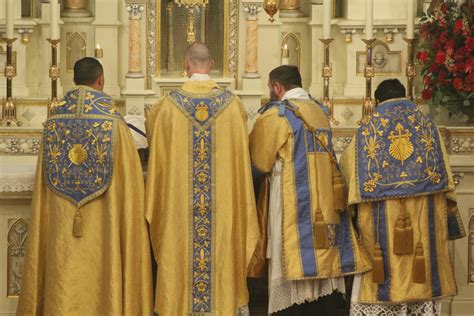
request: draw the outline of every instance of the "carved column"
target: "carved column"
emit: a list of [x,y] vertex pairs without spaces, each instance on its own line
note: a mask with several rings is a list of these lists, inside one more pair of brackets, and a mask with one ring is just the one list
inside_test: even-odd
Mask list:
[[245,71],[243,77],[246,78],[260,78],[258,71],[257,55],[258,53],[257,47],[258,37],[258,12],[260,12],[262,7],[262,2],[252,1],[243,1],[244,10],[247,14],[246,21],[246,56]]
[[144,76],[141,66],[141,23],[142,13],[144,10],[144,5],[142,1],[137,0],[127,1],[126,9],[129,13],[129,69],[126,77],[131,78],[143,78]]
[[173,72],[175,69],[174,47],[174,17],[173,19],[174,13],[174,2],[170,1],[167,6],[168,22],[168,49],[167,68],[169,72]]
[[303,13],[299,10],[300,8],[300,0],[281,0],[280,3],[280,17],[299,17],[303,16]]

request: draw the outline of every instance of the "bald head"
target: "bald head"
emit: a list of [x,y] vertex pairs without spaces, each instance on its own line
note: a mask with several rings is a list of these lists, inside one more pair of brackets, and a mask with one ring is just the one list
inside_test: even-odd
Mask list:
[[200,73],[209,74],[213,66],[214,62],[209,49],[204,43],[200,42],[195,42],[189,46],[186,50],[185,55],[186,71],[189,77],[194,73]]

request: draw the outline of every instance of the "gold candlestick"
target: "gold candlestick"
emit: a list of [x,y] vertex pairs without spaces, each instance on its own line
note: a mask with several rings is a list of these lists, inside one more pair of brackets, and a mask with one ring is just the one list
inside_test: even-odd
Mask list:
[[6,58],[6,63],[4,73],[6,80],[6,98],[2,108],[2,116],[0,120],[0,126],[21,126],[22,122],[17,119],[16,106],[13,99],[12,94],[12,81],[16,74],[16,66],[13,62],[13,44],[16,40],[16,38],[3,38],[3,42],[5,42],[7,47]]
[[329,82],[332,75],[332,65],[330,62],[330,51],[329,49],[330,43],[334,40],[330,38],[328,39],[319,39],[324,45],[324,61],[322,71],[323,83],[324,81],[323,90],[323,104],[327,107],[328,111],[328,118],[329,122],[337,126],[339,123],[334,116],[334,109],[332,100],[329,97]]
[[366,45],[366,62],[364,72],[364,76],[366,79],[366,94],[363,100],[362,118],[358,122],[359,125],[364,124],[368,122],[373,112],[374,106],[374,101],[372,97],[372,78],[374,77],[375,73],[374,69],[372,65],[372,46],[376,39],[361,39]]
[[414,78],[416,74],[415,72],[414,61],[414,45],[415,39],[412,39],[404,38],[407,44],[407,64],[406,68],[407,86],[407,97],[411,99],[410,100],[414,101]]
[[58,103],[57,86],[57,81],[60,76],[60,71],[58,61],[58,46],[60,42],[60,39],[46,39],[51,44],[52,54],[52,60],[49,72],[49,76],[51,79],[51,99],[48,106],[48,118],[52,114],[54,110]]

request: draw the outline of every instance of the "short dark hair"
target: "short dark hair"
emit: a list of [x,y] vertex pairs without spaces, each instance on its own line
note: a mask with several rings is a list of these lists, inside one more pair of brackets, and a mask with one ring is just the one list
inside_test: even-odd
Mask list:
[[99,61],[94,58],[89,57],[85,57],[77,61],[74,66],[74,81],[76,85],[91,85],[95,83],[99,77],[99,76],[103,74],[103,68]]
[[397,79],[388,79],[381,82],[378,86],[374,94],[375,98],[379,102],[383,102],[390,99],[398,98],[402,98],[406,97],[406,92],[405,88],[401,82]]
[[269,75],[269,82],[277,82],[281,84],[287,91],[298,87],[302,87],[302,82],[300,73],[298,67],[290,65],[284,65],[277,67],[272,70]]

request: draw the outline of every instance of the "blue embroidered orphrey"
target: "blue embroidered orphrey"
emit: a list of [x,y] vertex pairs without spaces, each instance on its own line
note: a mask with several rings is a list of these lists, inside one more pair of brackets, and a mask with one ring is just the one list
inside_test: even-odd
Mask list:
[[223,90],[221,93],[213,97],[198,97],[186,94],[185,92],[179,91],[174,91],[170,93],[170,95],[182,109],[186,111],[198,124],[203,125],[206,123],[219,112],[219,110],[223,109],[225,104],[232,98],[233,94],[227,90]]
[[68,92],[62,102],[54,109],[52,117],[45,124],[43,142],[43,157],[44,181],[52,191],[67,199],[79,207],[104,193],[110,184],[113,170],[113,132],[116,118],[121,118],[112,105],[112,100],[102,92],[94,91],[83,87],[79,87]]
[[192,300],[191,305],[192,313],[212,313],[213,300],[213,276],[212,265],[214,249],[213,224],[214,199],[212,189],[215,182],[213,171],[213,154],[214,150],[212,125],[207,123],[221,111],[228,104],[233,94],[226,90],[213,97],[194,97],[178,91],[171,92],[170,95],[175,101],[190,117],[193,121],[193,127],[189,130],[192,134],[192,160],[189,165],[192,176],[192,221],[193,225],[192,244]]
[[357,134],[356,163],[359,189],[362,200],[372,200],[413,196],[444,191],[447,187],[447,174],[438,132],[434,123],[411,102],[407,100],[393,100],[382,104],[377,107],[369,122],[360,127]]

